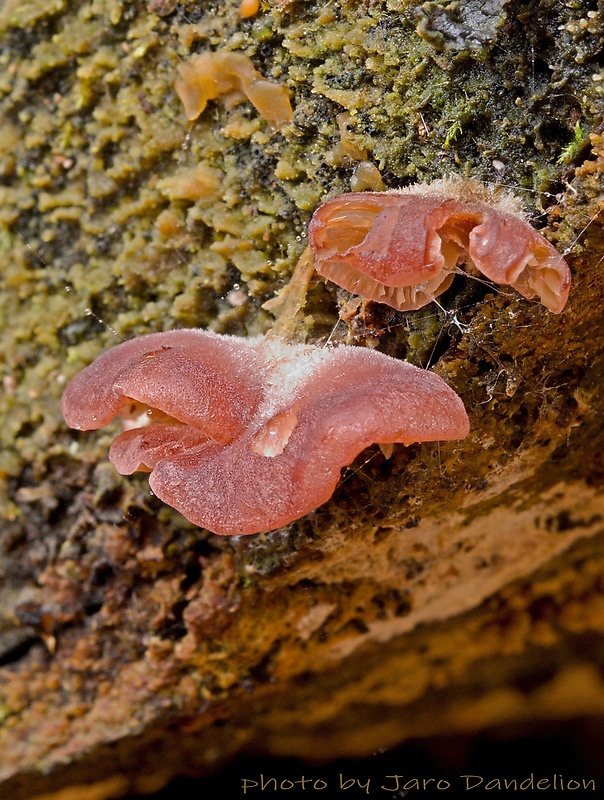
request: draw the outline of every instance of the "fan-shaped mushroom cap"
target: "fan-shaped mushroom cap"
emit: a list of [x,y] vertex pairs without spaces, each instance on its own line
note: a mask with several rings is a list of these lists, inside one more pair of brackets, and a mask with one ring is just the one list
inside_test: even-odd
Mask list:
[[315,267],[320,274],[349,291],[401,310],[417,309],[430,302],[449,287],[460,263],[470,263],[493,282],[512,286],[528,299],[536,295],[551,312],[559,313],[566,303],[570,286],[570,272],[566,263],[553,246],[520,216],[475,200],[415,189],[407,192],[348,193],[329,200],[315,211],[309,226],[309,240]]
[[339,479],[340,471],[371,443],[416,442],[465,438],[470,425],[461,399],[438,376],[372,350],[354,347],[322,348],[288,344],[264,338],[241,339],[192,330],[153,334],[117,346],[76,376],[68,385],[62,403],[67,424],[80,429],[102,427],[133,399],[157,407],[172,419],[122,432],[113,442],[109,456],[120,472],[151,469],[150,486],[156,494],[192,522],[219,534],[248,534],[271,530],[286,524],[311,511],[329,499]]
[[242,347],[243,339],[193,330],[178,330],[142,336],[119,345],[103,354],[70,381],[62,397],[63,417],[70,427],[82,430],[97,429],[106,425],[133,400],[160,410],[181,423],[202,431],[221,444],[226,444],[245,430],[263,396],[261,369],[264,361],[249,347]]

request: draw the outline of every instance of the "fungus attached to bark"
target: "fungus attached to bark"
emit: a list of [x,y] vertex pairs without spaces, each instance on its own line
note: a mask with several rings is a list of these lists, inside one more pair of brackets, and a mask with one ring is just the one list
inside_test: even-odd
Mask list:
[[260,9],[260,4],[259,0],[241,0],[239,6],[239,10],[240,16],[244,19],[249,18],[257,14]]
[[287,524],[326,502],[335,489],[341,471],[369,444],[407,443],[465,438],[470,427],[462,401],[438,376],[380,353],[359,347],[318,348],[304,345],[291,345],[265,337],[246,339],[195,330],[184,330],[146,335],[120,345],[107,352],[71,380],[63,396],[63,415],[69,426],[81,430],[99,429],[131,407],[149,407],[148,426],[125,429],[111,444],[110,459],[123,475],[142,469],[151,471],[150,486],[158,497],[181,512],[188,520],[217,534],[230,535],[265,532]]
[[175,88],[184,106],[186,115],[189,120],[194,120],[202,113],[209,101],[222,97],[223,104],[228,108],[248,100],[273,128],[280,128],[292,120],[293,114],[287,90],[283,85],[265,78],[257,71],[248,57],[241,53],[227,51],[219,52],[207,51],[193,56],[186,62],[179,64],[178,69],[179,74],[175,81]]
[[441,181],[426,187],[414,187],[408,191],[349,193],[329,200],[315,211],[309,227],[309,240],[315,267],[320,274],[349,291],[402,310],[417,309],[432,301],[449,287],[460,264],[466,264],[496,283],[510,285],[526,298],[537,296],[550,311],[558,314],[564,308],[570,288],[570,271],[565,261],[552,245],[527,222],[511,205],[497,207],[484,202],[484,194],[474,182]]

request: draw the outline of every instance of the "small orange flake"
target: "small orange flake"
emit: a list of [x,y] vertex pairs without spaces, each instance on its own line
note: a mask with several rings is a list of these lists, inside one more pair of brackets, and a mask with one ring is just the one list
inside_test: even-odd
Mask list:
[[208,101],[220,98],[228,109],[248,99],[273,128],[280,128],[292,120],[293,114],[288,92],[284,86],[276,82],[264,78],[255,68],[250,58],[242,53],[227,51],[207,51],[193,56],[186,62],[179,64],[175,87],[176,91],[184,105],[186,115],[189,120],[196,119],[205,108]]
[[241,0],[239,8],[239,12],[242,18],[248,18],[253,16],[258,12],[260,8],[260,4],[259,0]]

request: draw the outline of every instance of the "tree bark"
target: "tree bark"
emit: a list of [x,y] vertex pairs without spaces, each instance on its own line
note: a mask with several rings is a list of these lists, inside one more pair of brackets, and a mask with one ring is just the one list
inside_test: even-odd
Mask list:
[[[392,0],[320,4],[270,0],[253,18],[241,19],[237,3],[5,2],[0,7],[2,62],[0,74],[0,309],[4,348],[0,474],[0,794],[21,800],[93,784],[98,799],[152,790],[179,773],[204,775],[243,751],[298,756],[323,759],[364,754],[415,737],[603,713],[604,569],[603,433],[603,193],[602,78],[597,61],[602,15],[553,2],[461,2],[457,8]],[[409,313],[360,302],[313,276],[295,335],[318,347],[329,341],[367,345],[436,371],[461,395],[471,418],[471,433],[464,442],[396,447],[390,460],[371,447],[346,471],[331,501],[282,530],[246,537],[219,537],[194,527],[151,495],[144,474],[121,478],[106,459],[110,433],[69,431],[60,418],[60,396],[66,380],[109,346],[135,335],[177,327],[201,327],[244,336],[268,331],[274,318],[262,305],[286,285],[303,247],[310,213],[326,197],[348,190],[361,162],[372,162],[387,189],[457,174],[484,182],[496,196],[503,186],[520,197],[531,221],[566,256],[574,276],[570,302],[559,317],[510,289],[459,276],[440,304]],[[292,125],[273,131],[249,102],[227,108],[219,97],[191,124],[172,86],[180,60],[205,49],[243,51],[260,74],[287,87],[295,113]]]

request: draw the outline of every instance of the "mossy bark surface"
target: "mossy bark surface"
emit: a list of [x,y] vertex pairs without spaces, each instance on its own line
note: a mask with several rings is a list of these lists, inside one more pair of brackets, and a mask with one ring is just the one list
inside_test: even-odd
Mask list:
[[[95,782],[97,798],[150,790],[180,773],[204,774],[243,750],[316,758],[319,735],[322,758],[360,754],[416,736],[480,730],[503,723],[603,713],[604,572],[603,341],[604,266],[602,9],[581,2],[435,3],[266,1],[251,19],[241,20],[237,2],[6,1],[0,5],[0,312],[3,382],[0,404],[0,793],[16,800]],[[438,305],[406,313],[357,300],[314,277],[294,336],[320,346],[329,341],[370,346],[438,372],[464,399],[473,426],[465,442],[395,448],[390,460],[371,447],[345,473],[331,501],[283,530],[248,537],[221,538],[193,526],[150,494],[144,474],[121,478],[106,459],[113,430],[77,434],[62,423],[59,398],[66,381],[106,348],[134,335],[179,327],[199,327],[245,336],[268,331],[275,320],[262,305],[285,286],[302,251],[310,213],[325,198],[351,189],[357,152],[376,165],[387,189],[458,174],[515,192],[534,225],[566,255],[574,276],[569,305],[559,317],[510,290],[459,276]],[[246,102],[230,108],[213,101],[195,123],[187,123],[173,85],[178,61],[205,49],[243,51],[261,74],[288,87],[294,111],[293,123],[276,132]]]

